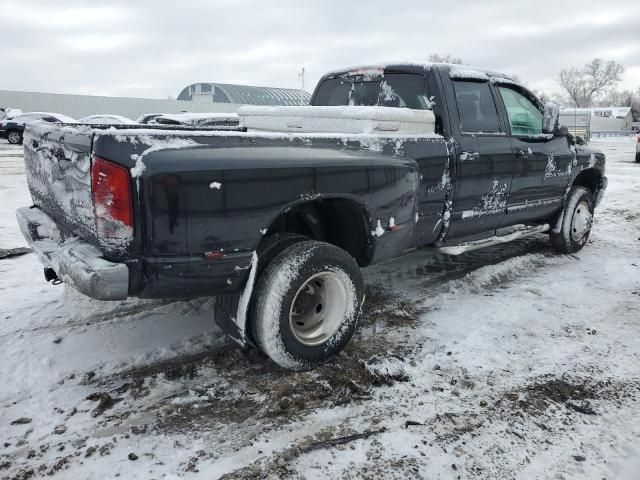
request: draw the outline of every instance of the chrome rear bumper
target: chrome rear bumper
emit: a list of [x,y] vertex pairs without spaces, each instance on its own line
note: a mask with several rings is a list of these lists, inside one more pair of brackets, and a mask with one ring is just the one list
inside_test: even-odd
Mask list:
[[46,269],[52,269],[61,280],[81,293],[98,300],[119,300],[127,298],[129,287],[129,271],[127,265],[120,263],[114,263],[103,259],[100,250],[90,244],[75,237],[63,239],[55,222],[37,207],[22,207],[15,212],[22,233],[30,246],[38,256]]

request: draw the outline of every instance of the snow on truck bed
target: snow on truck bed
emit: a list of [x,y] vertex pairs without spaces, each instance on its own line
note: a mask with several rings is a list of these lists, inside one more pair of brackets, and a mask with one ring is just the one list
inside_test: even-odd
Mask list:
[[248,131],[314,133],[363,134],[374,134],[379,133],[413,135],[432,135],[435,130],[435,118],[432,111],[426,110],[416,110],[405,108],[370,106],[311,106],[269,107],[247,106],[239,108],[240,125],[246,127]]

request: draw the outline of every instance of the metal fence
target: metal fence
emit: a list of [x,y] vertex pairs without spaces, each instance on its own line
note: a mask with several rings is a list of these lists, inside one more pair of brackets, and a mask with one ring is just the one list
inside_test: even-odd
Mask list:
[[639,132],[630,131],[610,130],[603,130],[599,131],[591,131],[591,138],[613,137],[630,136],[634,136],[639,134]]

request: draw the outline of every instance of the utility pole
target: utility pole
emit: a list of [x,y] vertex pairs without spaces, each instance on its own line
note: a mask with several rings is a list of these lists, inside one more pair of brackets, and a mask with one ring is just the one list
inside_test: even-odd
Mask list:
[[301,71],[298,75],[301,80],[301,88],[300,101],[300,105],[304,105],[305,103],[304,98],[305,78],[305,68],[303,67]]

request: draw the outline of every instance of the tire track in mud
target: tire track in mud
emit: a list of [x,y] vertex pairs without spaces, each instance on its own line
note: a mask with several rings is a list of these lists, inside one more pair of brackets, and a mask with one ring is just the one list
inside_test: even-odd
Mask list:
[[[59,333],[69,334],[80,328],[89,328],[105,324],[116,321],[127,321],[136,320],[137,317],[145,317],[149,315],[157,314],[158,309],[181,302],[168,300],[166,301],[155,301],[150,305],[120,305],[89,313],[84,316],[80,313],[76,312],[68,316],[69,320],[62,323],[54,323],[42,326],[22,328],[20,331],[24,334],[33,333]],[[15,336],[15,332],[9,332],[0,335],[0,338]],[[56,313],[57,318],[63,318],[62,313]]]
[[429,311],[431,302],[440,295],[456,290],[464,290],[470,293],[489,293],[515,280],[534,273],[540,269],[567,261],[572,257],[560,255],[552,251],[546,236],[541,235],[511,243],[488,248],[456,256],[441,255],[420,252],[402,257],[407,267],[389,275],[387,266],[369,272],[367,286],[376,296],[367,296],[367,302],[377,304],[375,311],[379,317],[382,310],[393,317],[393,311],[399,308],[403,317],[409,316],[403,310],[419,314]]

